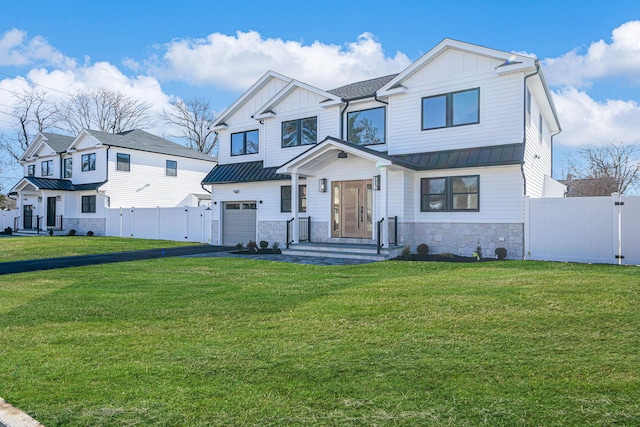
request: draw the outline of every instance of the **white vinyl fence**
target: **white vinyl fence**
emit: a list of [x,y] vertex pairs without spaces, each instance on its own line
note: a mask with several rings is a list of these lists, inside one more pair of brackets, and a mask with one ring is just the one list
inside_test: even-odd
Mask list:
[[114,208],[106,209],[106,235],[111,236],[140,238],[209,243],[211,238],[211,210],[207,210],[204,205],[199,207],[149,208]]
[[532,260],[565,261],[572,262],[640,265],[640,197],[611,195],[611,197],[557,198],[526,199],[525,216],[525,258]]
[[14,228],[14,219],[20,216],[19,214],[19,210],[16,209],[12,210],[0,210],[0,231],[4,230],[8,227]]

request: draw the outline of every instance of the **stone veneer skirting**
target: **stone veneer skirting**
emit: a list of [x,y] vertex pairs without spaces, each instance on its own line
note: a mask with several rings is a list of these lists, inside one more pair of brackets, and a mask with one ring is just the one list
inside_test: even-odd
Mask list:
[[71,229],[75,229],[77,235],[86,235],[87,231],[91,231],[97,236],[104,236],[106,231],[106,219],[102,218],[66,218],[66,216],[63,220],[63,225],[64,231],[68,232]]

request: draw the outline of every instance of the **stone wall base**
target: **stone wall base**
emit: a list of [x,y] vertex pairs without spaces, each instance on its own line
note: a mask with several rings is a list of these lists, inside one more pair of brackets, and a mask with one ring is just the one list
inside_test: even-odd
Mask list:
[[76,235],[86,235],[88,231],[92,231],[96,236],[104,236],[106,231],[106,219],[102,218],[67,218],[65,217],[63,222],[64,230],[68,233],[70,229],[76,229]]

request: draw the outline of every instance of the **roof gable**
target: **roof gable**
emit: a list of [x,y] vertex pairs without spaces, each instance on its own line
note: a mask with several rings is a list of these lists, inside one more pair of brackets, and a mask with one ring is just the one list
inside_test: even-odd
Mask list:
[[239,98],[230,106],[226,109],[217,117],[212,126],[219,129],[226,127],[226,122],[261,90],[273,80],[278,79],[288,84],[292,81],[292,79],[273,71],[268,71]]
[[26,161],[30,158],[40,154],[42,150],[48,147],[53,152],[47,155],[59,154],[66,151],[72,143],[74,139],[73,137],[44,132],[40,132],[34,139],[21,158],[22,161]]
[[417,74],[448,52],[455,51],[465,54],[470,54],[483,57],[493,62],[494,70],[499,74],[520,71],[526,69],[535,69],[535,59],[530,57],[501,51],[467,43],[445,38],[444,40],[409,66],[403,71],[388,82],[378,91],[378,96],[385,96],[404,91],[403,83]]
[[342,103],[342,101],[339,96],[334,95],[326,91],[321,90],[305,83],[296,80],[292,80],[278,93],[266,103],[257,110],[254,118],[259,119],[271,117],[275,116],[274,109],[283,102],[297,90],[304,90],[323,99],[321,106],[327,107]]

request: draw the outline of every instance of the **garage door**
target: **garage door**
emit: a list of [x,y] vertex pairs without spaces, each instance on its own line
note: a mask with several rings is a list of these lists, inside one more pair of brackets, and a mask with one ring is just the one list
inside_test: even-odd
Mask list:
[[234,246],[239,243],[246,245],[249,240],[256,240],[256,211],[257,206],[255,201],[247,202],[225,202],[223,212],[223,245]]

